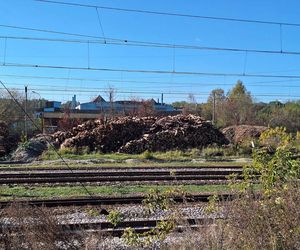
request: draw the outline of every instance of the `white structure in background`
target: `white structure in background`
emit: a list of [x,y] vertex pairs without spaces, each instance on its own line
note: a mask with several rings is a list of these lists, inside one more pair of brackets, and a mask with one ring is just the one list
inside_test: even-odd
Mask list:
[[[138,110],[143,104],[143,102],[139,101],[121,101],[109,102],[105,101],[105,99],[99,95],[93,101],[85,103],[83,103],[77,106],[76,109],[84,111],[89,111],[87,110],[94,111],[108,112],[113,109],[115,113],[129,112]],[[177,112],[177,111],[172,105],[168,105],[166,104],[157,102],[153,99],[149,100],[146,100],[146,102],[150,102],[153,106],[153,110],[159,112]]]

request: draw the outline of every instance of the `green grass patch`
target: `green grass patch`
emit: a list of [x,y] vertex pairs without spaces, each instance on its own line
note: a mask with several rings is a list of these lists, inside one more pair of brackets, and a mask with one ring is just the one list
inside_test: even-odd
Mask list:
[[[151,189],[156,188],[162,191],[168,190],[174,188],[178,188],[183,191],[190,193],[212,192],[213,193],[230,191],[230,187],[227,185],[182,185],[178,186],[166,185],[143,185],[139,186],[87,186],[87,188],[92,194],[97,195],[107,196],[128,195],[146,193]],[[0,188],[0,192],[1,200],[9,200],[14,198],[18,199],[39,198],[69,197],[88,196],[86,192],[82,186],[66,186],[44,187],[35,187],[23,186],[19,186],[9,187],[5,186]]]
[[[193,159],[199,159],[203,158],[208,159],[222,160],[231,159],[234,155],[236,158],[236,155],[224,154],[225,149],[216,147],[209,147],[202,150],[197,148],[191,149],[185,151],[177,150],[173,150],[165,152],[152,152],[146,151],[140,154],[132,154],[114,153],[106,154],[95,152],[88,152],[88,150],[62,149],[58,151],[63,158],[68,159],[78,160],[99,159],[113,160],[118,161],[122,161],[130,159],[146,160],[169,161],[190,161]],[[56,152],[52,149],[50,149],[41,156],[40,160],[59,160],[60,158]]]
[[[84,168],[119,167],[129,168],[136,167],[158,167],[156,168],[165,167],[179,167],[177,166],[186,167],[186,166],[193,167],[217,167],[224,166],[222,167],[231,166],[238,166],[242,167],[248,163],[242,162],[225,161],[217,162],[219,161],[197,162],[183,162],[179,161],[169,162],[160,162],[148,160],[135,163],[117,162],[92,163],[85,164],[74,160],[74,162],[68,160],[68,166],[73,169],[80,168],[84,167]],[[33,169],[38,168],[47,167],[55,169],[57,168],[66,167],[64,163],[58,160],[56,162],[50,161],[41,161],[40,164],[21,164],[1,165],[0,163],[0,168],[9,168],[12,170],[15,168],[20,168],[25,167],[23,168]]]
[[[142,155],[133,155],[117,153],[105,154],[93,152],[91,153],[87,153],[83,151],[76,152],[70,149],[61,149],[58,151],[61,156],[66,159],[80,160],[97,159],[103,159],[120,160],[120,161],[128,159],[142,159]],[[41,157],[40,159],[43,160],[59,160],[60,158],[56,152],[52,149],[50,149],[44,153]]]
[[[201,150],[197,149],[193,149],[185,151],[176,150],[164,152],[152,152],[146,151],[141,154],[131,154],[115,153],[105,154],[94,152],[88,152],[84,150],[77,151],[72,149],[61,149],[58,151],[62,157],[68,159],[80,160],[95,159],[108,159],[112,160],[121,161],[129,159],[149,160],[153,160],[176,161],[180,161],[191,160],[195,158],[199,158],[200,156]],[[57,153],[52,149],[50,149],[41,156],[41,160],[56,160],[60,159]]]

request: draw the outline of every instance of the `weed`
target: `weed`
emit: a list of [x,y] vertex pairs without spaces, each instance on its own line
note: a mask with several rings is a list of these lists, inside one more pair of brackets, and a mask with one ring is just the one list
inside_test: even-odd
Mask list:
[[130,228],[126,228],[123,233],[122,238],[127,245],[132,246],[141,246],[142,244],[139,234],[136,233],[134,229]]
[[166,194],[158,189],[150,189],[146,197],[143,201],[143,203],[147,208],[150,213],[151,213],[159,209],[163,210],[167,210],[168,209],[170,204],[170,200]]
[[219,209],[218,205],[219,199],[217,195],[212,195],[214,196],[211,196],[210,195],[208,204],[205,208],[205,213],[210,214],[214,213],[219,211]]
[[120,222],[124,221],[123,220],[123,216],[119,211],[113,210],[108,214],[107,219],[115,228]]
[[99,212],[95,209],[89,208],[91,209],[87,209],[86,212],[89,216],[94,217],[95,217],[99,216]]
[[156,227],[144,233],[136,233],[134,229],[130,228],[126,228],[123,233],[122,238],[126,244],[130,246],[141,247],[145,248],[146,247],[150,247],[154,242],[158,241],[162,242],[174,229],[176,226],[175,220],[171,219],[166,219],[168,220],[161,221],[157,223]]
[[142,159],[150,160],[155,158],[154,157],[152,153],[150,151],[146,150],[142,155],[142,157],[141,155]]

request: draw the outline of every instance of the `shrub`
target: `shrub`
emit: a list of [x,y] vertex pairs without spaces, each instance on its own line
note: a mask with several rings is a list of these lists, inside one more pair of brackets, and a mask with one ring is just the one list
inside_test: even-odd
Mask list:
[[276,149],[277,148],[281,146],[286,146],[292,141],[292,137],[291,134],[287,133],[285,128],[281,127],[275,127],[277,128],[272,128],[265,131],[260,135],[259,139],[259,143],[263,146],[265,146],[269,148],[270,150],[275,151]]
[[123,220],[123,215],[118,211],[113,210],[108,214],[107,219],[115,228],[120,222],[124,221]]
[[149,160],[154,159],[154,157],[152,153],[150,151],[146,150],[142,155],[142,158],[145,159]]
[[146,197],[143,201],[143,203],[147,208],[150,213],[151,213],[159,209],[163,210],[167,210],[169,208],[171,201],[167,193],[165,192],[163,192],[158,189],[150,189]]
[[268,189],[278,185],[281,186],[290,180],[296,178],[300,178],[300,161],[292,157],[293,155],[291,151],[285,147],[278,147],[274,154],[270,154],[266,149],[259,149],[254,152],[253,163],[252,168],[259,173],[260,177],[259,179],[264,188]]

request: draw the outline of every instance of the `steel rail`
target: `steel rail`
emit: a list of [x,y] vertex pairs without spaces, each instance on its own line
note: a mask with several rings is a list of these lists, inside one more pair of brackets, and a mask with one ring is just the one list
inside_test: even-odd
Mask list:
[[[87,171],[94,170],[144,170],[146,171],[150,169],[155,170],[163,169],[167,171],[171,169],[181,170],[184,169],[218,169],[242,169],[243,167],[244,166],[230,165],[227,166],[223,165],[215,165],[209,166],[211,165],[201,166],[191,166],[189,165],[187,166],[183,164],[182,166],[145,166],[146,167],[140,166],[86,166],[82,166],[71,168],[74,170],[85,170]],[[7,171],[49,171],[64,170],[68,171],[69,169],[65,167],[55,167],[57,166],[49,167],[29,167],[25,166],[21,167],[1,167],[2,163],[0,161],[0,172]],[[5,165],[15,165],[13,164],[5,163]]]
[[[92,197],[94,198],[88,197],[75,198],[57,199],[45,199],[23,200],[0,201],[0,208],[2,209],[9,206],[13,204],[16,205],[16,204],[28,206],[47,207],[57,207],[80,206],[94,206],[109,205],[113,205],[120,204],[118,205],[135,204],[141,204],[146,197],[145,195],[137,195],[133,196],[122,196],[116,197],[118,196],[108,197]],[[206,193],[204,194],[198,194],[181,196],[181,197],[177,196],[173,197],[172,200],[179,203],[184,202],[208,202],[210,197],[213,195],[217,195],[219,200],[230,200],[234,197],[228,193]]]
[[184,176],[191,175],[189,176],[196,175],[194,176],[201,175],[223,175],[238,174],[242,174],[242,170],[223,170],[225,169],[217,170],[211,170],[207,169],[201,170],[174,170],[170,169],[169,171],[145,171],[147,170],[139,171],[98,171],[96,172],[92,171],[88,171],[84,172],[75,170],[71,173],[67,171],[61,172],[62,171],[44,172],[32,172],[34,171],[23,173],[10,172],[4,173],[0,173],[0,178],[48,178],[76,177],[101,177],[105,176],[110,177],[139,176]]
[[[114,236],[120,237],[123,233],[126,228],[133,228],[136,233],[142,233],[150,231],[156,228],[157,225],[161,222],[168,221],[166,220],[157,220],[153,219],[151,220],[143,220],[125,221],[119,222],[117,226],[115,226],[109,222],[97,222],[75,223],[71,223],[59,224],[59,226],[62,231],[61,233],[67,234],[71,234],[82,233],[83,231],[107,233]],[[184,224],[175,226],[174,231],[181,232],[185,229],[194,229],[210,224],[214,223],[216,219],[211,218],[181,218]],[[9,225],[2,224],[0,227],[0,239],[3,234],[12,233],[19,233],[20,229],[19,225],[15,225],[7,224]],[[223,218],[216,218],[221,219]]]
[[[26,184],[41,183],[62,183],[95,182],[99,183],[118,182],[134,182],[157,181],[180,181],[189,180],[193,181],[202,180],[228,180],[228,175],[187,175],[185,176],[159,175],[157,176],[114,176],[80,177],[64,177],[58,178],[54,177],[54,178],[49,177],[43,178],[44,177],[38,178],[14,178],[0,179],[0,184],[23,184],[28,183]],[[242,176],[237,176],[237,178],[242,178]]]

